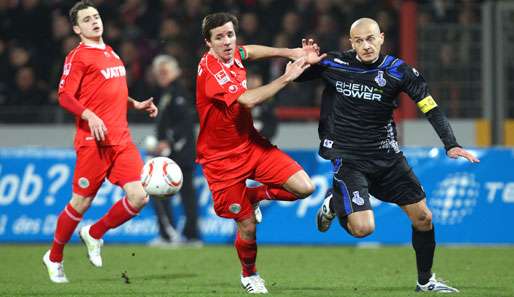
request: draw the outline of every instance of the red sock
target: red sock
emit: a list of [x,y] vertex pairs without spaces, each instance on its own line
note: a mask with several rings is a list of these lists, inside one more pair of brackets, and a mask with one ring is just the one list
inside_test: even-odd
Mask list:
[[255,267],[257,252],[257,247],[256,240],[245,240],[241,238],[238,231],[237,232],[236,239],[234,243],[236,249],[242,266],[242,273],[244,277],[250,276],[256,274],[256,267]]
[[123,197],[112,206],[106,215],[105,215],[91,227],[89,232],[92,237],[96,239],[101,239],[108,230],[115,228],[121,225],[133,217],[140,211],[131,206],[127,198]]
[[71,237],[77,226],[82,218],[82,214],[78,213],[71,205],[72,204],[67,204],[63,211],[61,213],[58,218],[55,232],[54,236],[54,240],[51,248],[49,257],[51,261],[56,262],[61,262],[63,258],[63,253],[64,247]]
[[251,203],[254,204],[263,200],[273,200],[290,201],[294,201],[298,199],[296,195],[286,190],[281,187],[273,186],[262,185],[257,187],[251,188],[247,188],[247,195]]

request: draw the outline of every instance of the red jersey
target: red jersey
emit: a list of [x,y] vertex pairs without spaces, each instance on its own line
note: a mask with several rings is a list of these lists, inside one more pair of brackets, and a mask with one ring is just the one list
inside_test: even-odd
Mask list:
[[234,54],[233,62],[227,65],[218,60],[215,56],[209,53],[204,54],[199,64],[196,85],[196,103],[200,124],[200,130],[197,143],[197,162],[204,164],[208,162],[240,154],[248,151],[253,140],[260,137],[253,125],[251,111],[237,102],[238,97],[246,91],[246,70],[242,63],[247,55],[243,47],[238,47]]
[[74,143],[75,147],[91,145],[119,145],[131,142],[127,119],[128,99],[128,89],[126,79],[126,72],[123,62],[110,46],[94,46],[81,43],[66,56],[63,72],[59,85],[58,94],[65,92],[74,97],[85,107],[94,112],[104,123],[107,128],[107,133],[105,141],[97,142],[92,135],[87,122],[79,117],[76,118],[76,126],[77,130]]

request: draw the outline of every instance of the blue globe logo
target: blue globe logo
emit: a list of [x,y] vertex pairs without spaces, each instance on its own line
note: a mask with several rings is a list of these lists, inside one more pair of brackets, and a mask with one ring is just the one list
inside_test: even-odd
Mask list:
[[461,223],[466,216],[472,214],[473,210],[477,203],[480,187],[480,183],[476,180],[475,175],[463,172],[458,172],[449,175],[437,185],[436,189],[432,192],[432,196],[429,200],[429,206],[432,211],[434,224],[435,223],[446,225],[452,225]]

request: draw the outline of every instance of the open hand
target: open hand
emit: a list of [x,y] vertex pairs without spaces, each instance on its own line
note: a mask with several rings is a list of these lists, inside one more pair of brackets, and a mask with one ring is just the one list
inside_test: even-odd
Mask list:
[[305,63],[310,64],[314,64],[319,63],[322,59],[326,57],[326,54],[321,54],[320,56],[320,48],[317,43],[315,43],[313,39],[302,39],[302,47],[300,48],[294,49],[294,54],[293,59],[296,60],[302,57],[306,58],[305,59]]
[[459,147],[453,147],[455,148],[451,148],[447,153],[447,155],[451,158],[456,159],[460,157],[462,157],[468,160],[469,162],[474,163],[479,163],[480,161],[478,158],[471,153],[464,149]]
[[83,119],[87,121],[91,132],[91,136],[92,136],[98,141],[104,141],[107,134],[107,128],[104,123],[103,120],[98,117],[95,113],[88,109],[86,109],[81,116]]
[[134,101],[134,109],[138,110],[145,111],[148,113],[151,118],[155,118],[158,114],[158,109],[156,106],[153,102],[153,97],[151,97],[141,102]]
[[291,82],[292,81],[301,75],[306,69],[310,67],[310,65],[306,63],[305,62],[305,57],[302,57],[293,62],[290,61],[286,66],[285,73],[284,71],[284,76],[287,82]]

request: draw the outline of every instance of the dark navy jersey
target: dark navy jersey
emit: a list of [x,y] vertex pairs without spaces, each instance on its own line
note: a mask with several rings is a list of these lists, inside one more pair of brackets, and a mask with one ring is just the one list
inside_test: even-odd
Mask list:
[[363,159],[375,156],[380,157],[396,156],[400,151],[397,139],[396,127],[393,121],[393,111],[398,105],[398,96],[400,92],[404,91],[415,101],[423,112],[427,112],[436,105],[428,91],[427,84],[418,71],[399,59],[390,55],[382,56],[373,64],[364,64],[357,60],[355,51],[342,52],[331,52],[319,64],[311,66],[297,81],[304,81],[320,78],[324,80],[325,86],[322,96],[320,120],[318,129],[320,141],[320,155],[326,159],[342,158],[347,159]]

